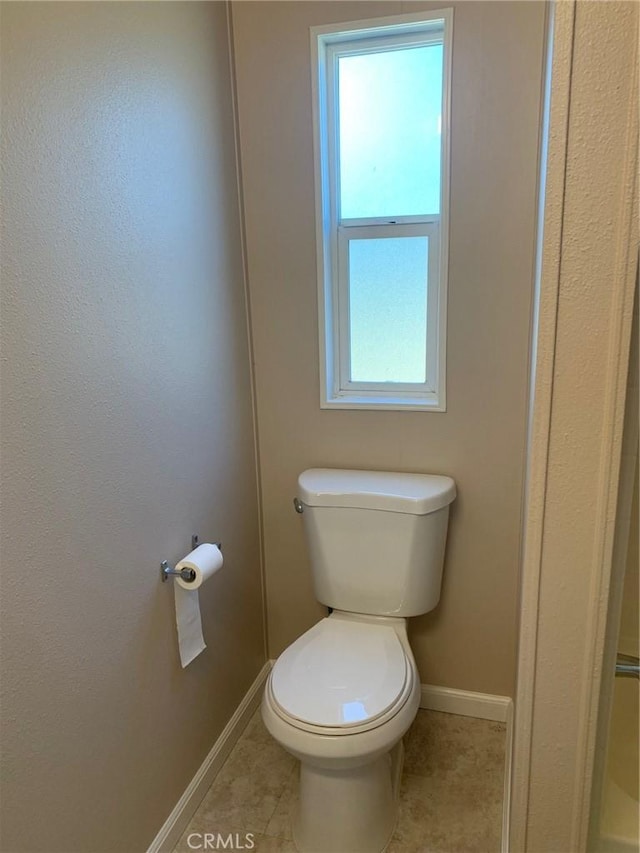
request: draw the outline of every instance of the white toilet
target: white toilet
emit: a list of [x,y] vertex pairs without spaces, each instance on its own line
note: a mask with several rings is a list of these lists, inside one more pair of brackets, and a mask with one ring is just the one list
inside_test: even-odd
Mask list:
[[402,738],[418,713],[420,681],[407,636],[406,618],[431,611],[439,602],[449,508],[457,493],[453,479],[443,476],[350,470],[310,469],[299,475],[296,508],[301,513],[310,554],[316,599],[334,610],[289,646],[277,660],[267,682],[262,705],[262,717],[271,735],[301,762],[299,800],[293,828],[295,844],[302,853],[379,853],[386,847],[394,828],[403,753]]

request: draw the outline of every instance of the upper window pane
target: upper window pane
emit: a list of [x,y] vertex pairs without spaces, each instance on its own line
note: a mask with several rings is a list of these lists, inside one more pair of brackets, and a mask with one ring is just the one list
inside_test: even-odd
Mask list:
[[340,56],[338,62],[339,119],[340,215],[342,219],[438,214],[440,209],[441,135],[443,56],[442,43],[427,46],[409,47],[365,54]]

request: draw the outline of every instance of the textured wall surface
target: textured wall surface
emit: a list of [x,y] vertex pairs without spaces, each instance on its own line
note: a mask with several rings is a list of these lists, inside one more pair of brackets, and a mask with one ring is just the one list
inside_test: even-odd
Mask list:
[[533,286],[537,166],[545,11],[544,3],[453,2],[454,18],[447,404],[447,413],[332,411],[319,409],[319,386],[309,26],[440,7],[442,3],[336,2],[266,2],[233,4],[234,37],[256,371],[263,490],[270,653],[274,656],[325,612],[314,600],[300,521],[291,508],[298,474],[310,465],[445,473],[455,477],[460,495],[453,506],[442,599],[434,613],[411,621],[412,642],[423,682],[505,695],[513,692],[521,500],[525,440],[530,314]]
[[[14,852],[144,851],[166,818],[264,662],[253,429],[240,245],[225,9],[222,3],[22,3],[2,4],[3,251],[2,288],[2,850]],[[178,659],[171,584],[159,584],[159,561],[178,559],[189,549],[191,532],[224,541],[225,568],[200,591],[207,650],[183,672]]]

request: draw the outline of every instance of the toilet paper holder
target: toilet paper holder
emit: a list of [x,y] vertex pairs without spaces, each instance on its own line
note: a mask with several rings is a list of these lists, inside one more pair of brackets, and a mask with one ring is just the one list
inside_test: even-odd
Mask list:
[[[163,583],[169,580],[171,576],[181,577],[185,582],[192,582],[195,580],[196,574],[194,570],[190,569],[184,569],[180,570],[170,567],[167,560],[163,560],[161,563],[161,580]],[[195,550],[199,544],[199,535],[193,534],[191,542],[192,547],[191,550]],[[222,542],[216,542],[215,544],[221,551],[222,547]]]
[[177,576],[188,582],[195,580],[195,571],[191,569],[186,569],[179,570],[169,567],[168,562],[165,560],[161,562],[161,578],[162,582],[166,582],[170,576]]

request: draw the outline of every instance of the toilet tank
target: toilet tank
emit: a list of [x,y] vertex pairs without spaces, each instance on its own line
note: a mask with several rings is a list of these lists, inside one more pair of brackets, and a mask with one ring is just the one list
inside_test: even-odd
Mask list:
[[449,508],[456,495],[455,483],[450,477],[435,475],[329,469],[310,469],[301,474],[298,481],[298,495],[311,563],[315,594],[318,601],[332,608],[364,614],[408,617],[425,613],[436,607],[440,597]]

